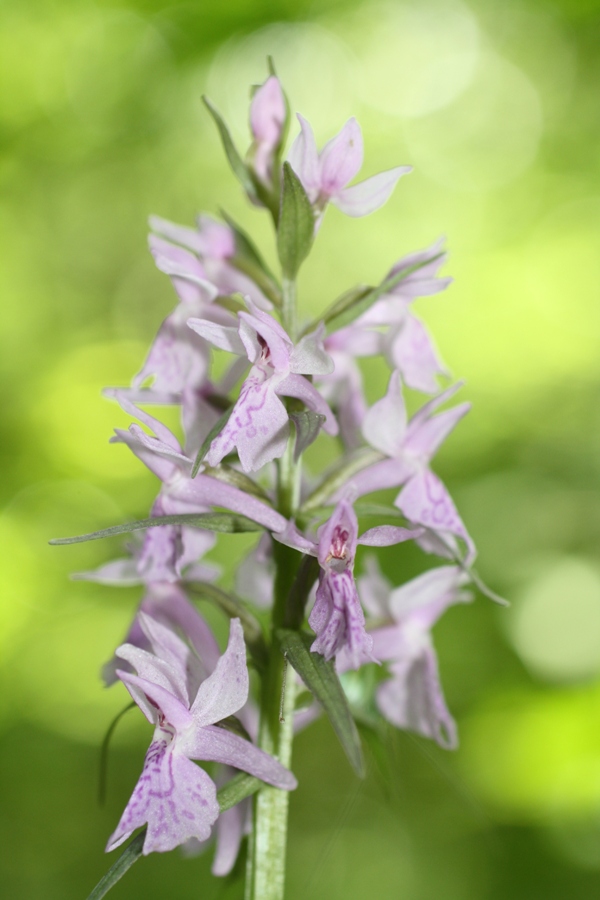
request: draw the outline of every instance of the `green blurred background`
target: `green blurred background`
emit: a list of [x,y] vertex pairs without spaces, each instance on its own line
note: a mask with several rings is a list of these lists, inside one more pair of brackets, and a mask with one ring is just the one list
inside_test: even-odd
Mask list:
[[[479,573],[513,604],[505,611],[484,600],[451,610],[434,631],[448,703],[458,719],[462,746],[454,755],[406,734],[390,734],[385,756],[371,756],[368,780],[357,784],[324,720],[299,736],[294,761],[301,786],[292,798],[288,898],[443,900],[590,898],[600,893],[600,565],[598,561],[600,461],[600,153],[600,4],[597,0],[358,2],[346,0],[228,0],[227,4],[56,0],[3,1],[0,6],[1,353],[3,383],[0,642],[4,682],[0,695],[0,883],[10,900],[84,898],[111,861],[102,852],[140,770],[149,730],[134,714],[120,725],[111,759],[107,805],[96,804],[98,747],[110,719],[125,703],[124,690],[103,690],[97,672],[126,629],[140,592],[71,582],[68,573],[95,566],[118,553],[119,543],[50,549],[47,538],[89,531],[146,513],[156,485],[123,447],[107,446],[112,429],[129,419],[99,395],[103,385],[128,384],[160,322],[175,303],[168,279],[156,271],[145,244],[147,213],[190,224],[196,211],[227,208],[275,258],[266,217],[246,204],[229,172],[199,96],[206,91],[228,119],[239,147],[247,146],[247,85],[265,80],[265,56],[272,53],[293,105],[313,123],[320,144],[356,113],[366,138],[365,176],[400,163],[416,167],[383,209],[368,219],[351,220],[330,209],[301,282],[301,301],[312,315],[353,282],[377,282],[400,256],[447,235],[451,257],[445,273],[457,279],[446,294],[417,302],[474,410],[439,454],[437,465],[480,549]],[[143,859],[113,891],[114,898],[241,898],[240,873],[220,882],[209,875],[210,855],[185,861],[176,853]],[[382,567],[398,583],[426,560],[405,550],[381,552]],[[381,396],[387,380],[384,366],[366,365],[369,398]],[[223,562],[239,558],[248,543],[240,536],[212,554]]]

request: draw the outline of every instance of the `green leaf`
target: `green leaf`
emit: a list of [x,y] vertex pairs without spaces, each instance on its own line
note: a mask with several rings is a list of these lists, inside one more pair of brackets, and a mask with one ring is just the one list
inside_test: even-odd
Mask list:
[[276,279],[267,266],[255,244],[245,230],[244,230],[229,216],[227,212],[221,209],[221,215],[234,234],[235,240],[236,254],[233,261],[236,266],[241,261],[252,264],[254,268],[259,269],[270,281],[272,286],[276,286]]
[[106,795],[107,765],[108,767],[108,752],[113,733],[120,720],[125,714],[136,706],[136,702],[132,701],[119,712],[113,719],[106,732],[101,745],[100,754],[99,770],[98,793],[98,801],[101,806],[104,804]]
[[[121,855],[88,896],[87,900],[101,900],[139,858],[142,854],[147,828],[143,828],[133,839]],[[217,796],[220,812],[224,812],[258,791],[263,784],[262,780],[244,773],[239,773],[217,791]]]
[[184,525],[221,533],[234,533],[251,532],[263,530],[263,526],[244,516],[230,513],[204,513],[200,514],[178,514],[153,517],[107,528],[96,532],[77,536],[50,540],[49,545],[63,545],[86,542],[92,540],[113,536],[162,525]]
[[101,900],[108,892],[123,876],[142,854],[143,846],[146,834],[147,828],[144,828],[141,832],[136,835],[113,865],[96,886],[86,900]]
[[303,624],[308,596],[318,576],[320,567],[316,557],[307,554],[303,557],[287,597],[283,624],[286,628],[299,629]]
[[277,249],[284,277],[294,280],[301,265],[309,252],[314,238],[314,231],[315,219],[311,203],[300,181],[287,161],[283,167],[283,180],[281,204],[281,210],[277,233]]
[[276,632],[281,648],[289,662],[300,676],[307,687],[324,708],[339,739],[351,765],[359,777],[364,777],[365,772],[360,738],[340,681],[336,673],[333,661],[328,661],[320,654],[311,652],[309,648],[315,638],[307,634],[289,629],[281,629]]
[[323,479],[302,505],[299,511],[299,516],[303,517],[326,504],[326,501],[354,475],[365,468],[385,458],[383,454],[370,448],[360,448],[344,457],[326,472]]
[[364,313],[382,296],[390,292],[399,284],[415,272],[442,257],[445,253],[441,252],[428,259],[408,267],[383,281],[379,286],[372,288],[361,287],[350,290],[337,299],[319,319],[312,322],[304,329],[303,334],[309,333],[322,321],[327,325],[329,332],[336,331],[348,325]]
[[207,97],[203,96],[203,101],[214,121],[219,132],[224,150],[232,170],[248,194],[252,199],[256,199],[256,192],[254,184],[246,166],[236,148],[232,139],[228,128],[220,114]]
[[219,789],[217,796],[220,812],[224,812],[258,791],[263,786],[264,782],[257,778],[246,773],[240,772]]
[[291,412],[290,417],[294,424],[296,433],[294,449],[294,462],[297,463],[303,452],[314,442],[318,435],[322,425],[325,421],[326,417],[311,410],[305,410],[298,412]]
[[198,452],[191,471],[191,479],[195,478],[212,442],[221,432],[227,423],[235,406],[233,403],[218,419],[209,432],[202,444]]

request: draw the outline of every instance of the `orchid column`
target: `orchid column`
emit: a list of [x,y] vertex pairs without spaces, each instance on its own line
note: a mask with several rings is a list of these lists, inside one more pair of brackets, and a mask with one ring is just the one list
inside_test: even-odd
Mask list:
[[[129,556],[77,576],[108,584],[142,584],[144,596],[125,640],[102,671],[106,684],[121,683],[155,730],[139,780],[106,849],[114,849],[142,827],[88,900],[98,900],[139,856],[184,845],[189,853],[202,851],[215,836],[214,875],[230,873],[247,833],[246,900],[283,900],[289,791],[298,784],[291,770],[293,731],[326,714],[357,777],[365,774],[357,721],[365,712],[343,688],[350,669],[363,679],[371,726],[407,728],[450,748],[457,745],[457,730],[444,698],[430,631],[446,609],[471,598],[463,589],[469,582],[486,591],[472,569],[476,548],[445,486],[429,467],[436,451],[469,409],[467,402],[440,411],[461,385],[439,386],[447,372],[424,325],[412,312],[413,300],[446,289],[451,279],[437,277],[446,257],[441,240],[396,262],[379,285],[351,287],[308,322],[297,299],[297,279],[330,202],[352,217],[377,211],[410,167],[397,167],[348,187],[362,166],[362,131],[353,118],[318,152],[311,126],[299,115],[300,130],[284,162],[282,156],[289,120],[287,100],[274,73],[254,93],[250,109],[252,143],[245,158],[240,157],[222,117],[207,100],[232,169],[253,205],[268,211],[274,225],[280,277],[270,272],[250,237],[225,214],[222,223],[202,214],[193,229],[153,217],[150,248],[159,270],[169,276],[179,302],[167,316],[132,386],[105,392],[137,421],[111,439],[132,451],[160,481],[149,517],[56,544],[139,531],[144,537],[128,545]],[[379,573],[374,559],[361,559],[362,547],[392,547],[409,540],[446,562],[405,585],[391,585]],[[218,585],[219,571],[202,559],[221,534],[260,531],[261,537],[241,567],[235,593]],[[363,393],[359,356],[380,354],[392,368],[387,393],[369,409]],[[326,471],[301,471],[303,453],[323,432],[338,440],[339,457]],[[214,603],[230,621],[228,646],[223,653],[193,601]],[[184,438],[180,441],[160,420],[139,408],[145,404],[180,406]],[[433,396],[408,421],[403,386]],[[232,363],[218,383],[210,379],[213,353],[227,353]],[[401,492],[374,504],[362,498],[391,488]],[[257,674],[257,697],[251,697],[246,655]],[[309,709],[297,709],[298,688],[310,698]],[[220,764],[210,777],[195,761]],[[266,628],[256,611],[271,610]],[[384,520],[364,529],[362,519]]]

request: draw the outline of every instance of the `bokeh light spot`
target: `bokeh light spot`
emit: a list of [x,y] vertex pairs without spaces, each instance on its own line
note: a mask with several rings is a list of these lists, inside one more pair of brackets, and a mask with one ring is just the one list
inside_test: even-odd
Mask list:
[[515,648],[523,660],[534,673],[548,680],[568,680],[590,677],[600,672],[600,571],[584,559],[564,558],[556,562],[549,562],[516,599],[509,615],[509,631]]

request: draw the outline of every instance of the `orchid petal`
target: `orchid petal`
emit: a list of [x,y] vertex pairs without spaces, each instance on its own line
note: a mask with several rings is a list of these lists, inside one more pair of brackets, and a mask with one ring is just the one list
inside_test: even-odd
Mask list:
[[285,451],[289,432],[289,421],[287,412],[283,404],[276,394],[270,379],[265,380],[264,373],[257,367],[253,367],[243,386],[238,399],[224,429],[213,441],[206,457],[207,464],[214,467],[229,453],[236,449],[243,469],[247,472],[259,469],[271,460],[281,457]]
[[222,260],[233,257],[236,251],[234,231],[227,225],[205,214],[197,216],[197,223],[200,240],[198,253],[203,257],[212,258]]
[[[119,659],[123,659],[137,672],[138,680],[127,683],[147,694],[145,688],[153,685],[158,687],[186,708],[186,716],[189,700],[185,675],[185,669],[180,660],[171,653],[169,659],[160,658],[153,653],[131,644],[124,644],[116,649],[115,654]],[[126,672],[120,672],[119,677],[124,681],[135,676]],[[140,617],[140,625],[142,625],[143,613]],[[157,623],[158,628],[165,628]],[[151,640],[147,632],[146,637]],[[140,679],[145,683],[142,685]]]
[[313,132],[311,126],[301,115],[297,114],[301,129],[288,154],[288,160],[292,168],[301,181],[311,200],[314,201],[318,195],[320,188],[320,168],[319,157]]
[[377,704],[385,717],[398,727],[411,730],[433,739],[446,749],[453,749],[458,745],[456,724],[447,708],[441,687],[435,653],[431,647],[425,647],[419,654],[405,659],[392,665],[392,678],[380,685],[376,696]]
[[245,739],[222,728],[208,725],[197,730],[189,729],[183,736],[182,750],[192,758],[220,762],[245,771],[276,787],[287,790],[293,790],[297,785],[297,781],[293,774],[272,757]]
[[[188,387],[203,387],[207,380],[210,358],[210,351],[206,342],[188,328],[185,322],[181,323],[173,315],[164,320],[152,345],[141,370],[133,379],[133,386],[138,387],[148,378],[154,376],[153,389],[162,392],[179,392]],[[153,402],[150,397],[143,402]]]
[[165,482],[169,480],[178,468],[172,462],[165,459],[155,453],[139,442],[136,437],[129,432],[121,429],[115,429],[115,434],[110,439],[110,443],[122,443],[126,444],[136,457],[142,461],[152,473],[156,475],[161,481]]
[[165,500],[172,498],[193,506],[216,506],[225,508],[250,518],[272,531],[282,531],[286,525],[286,520],[281,514],[265,503],[241,490],[222,481],[200,473],[194,480],[186,476],[181,478],[169,486],[169,494],[164,495]]
[[226,718],[239,710],[245,703],[248,696],[249,686],[243,630],[239,619],[231,619],[230,634],[227,650],[220,658],[214,671],[200,686],[191,708],[195,727],[209,725]]
[[[173,688],[146,679],[124,671],[120,670],[116,673],[149,721],[157,723],[156,709],[160,710],[163,714],[166,721],[176,730],[184,729],[191,725],[193,721],[191,713],[181,700],[173,694]],[[149,659],[143,659],[142,655],[146,651],[126,645],[116,651],[119,652],[127,647],[127,655],[135,659],[133,664],[143,666],[153,679],[160,679],[166,684],[177,680],[178,676],[173,670],[167,675],[167,664],[158,665],[159,661],[154,657],[155,663],[154,670]],[[140,701],[140,696],[148,702],[144,705]],[[146,658],[153,655],[146,652]],[[148,716],[148,708],[152,714]]]
[[331,561],[338,562],[346,567],[351,567],[355,558],[358,530],[358,521],[351,503],[343,498],[337,505],[328,521],[319,530],[318,557],[321,567],[325,568]]
[[372,213],[383,205],[389,198],[399,178],[413,169],[409,166],[402,166],[385,171],[341,191],[331,198],[331,202],[335,205],[344,213],[353,217],[360,217]]
[[123,410],[136,418],[153,431],[159,441],[178,453],[181,453],[181,447],[176,437],[162,422],[132,403],[127,396],[118,390],[108,389],[103,392],[105,396],[116,399]]
[[400,623],[409,617],[418,621],[421,627],[430,629],[448,607],[460,602],[468,602],[472,599],[470,594],[464,592],[460,589],[469,581],[469,576],[457,566],[441,566],[430,570],[392,591],[389,600],[389,608],[396,622]]
[[408,314],[399,328],[391,331],[387,341],[383,341],[389,363],[400,371],[408,387],[427,393],[436,393],[438,389],[436,375],[448,374],[440,360],[431,338],[423,324],[414,315]]
[[334,363],[331,357],[324,348],[324,327],[322,322],[317,329],[301,338],[294,348],[290,358],[290,369],[293,373],[309,375],[326,375],[334,372]]
[[317,636],[311,647],[311,651],[320,653],[328,660],[332,658],[343,648],[349,667],[357,668],[366,662],[377,661],[372,653],[372,639],[365,630],[365,622],[355,584],[350,569],[340,573],[327,570],[321,573],[315,604],[309,617],[309,624]]
[[449,533],[462,539],[468,547],[467,561],[471,561],[475,555],[475,547],[443,483],[431,472],[426,470],[419,473],[409,480],[394,502],[408,520],[442,534]]
[[202,240],[200,234],[196,229],[176,224],[154,215],[149,217],[149,223],[151,228],[154,232],[171,241],[173,241],[198,253],[202,251]]
[[[378,618],[385,618],[389,616],[389,598],[392,585],[381,572],[376,555],[367,555],[363,561],[364,572],[357,580],[358,592],[363,605],[371,616]],[[374,645],[374,652],[379,660],[383,658]]]
[[380,546],[380,547],[393,545],[419,537],[424,532],[421,528],[410,530],[402,527],[387,525],[372,528],[363,533],[358,540],[359,544],[367,546]]
[[221,877],[228,875],[232,870],[237,858],[247,822],[247,815],[250,808],[248,802],[243,801],[220,814],[215,827],[216,835],[216,849],[211,870],[213,875]]
[[115,586],[130,586],[138,584],[142,581],[138,572],[135,561],[130,558],[125,558],[112,561],[101,566],[97,570],[74,573],[69,577],[74,580],[82,580]]
[[207,669],[188,644],[177,635],[170,626],[164,624],[140,610],[139,617],[141,627],[150,642],[152,649],[158,660],[167,664],[180,674],[182,683],[185,687],[185,699],[188,706],[193,698],[201,681],[209,675]]
[[142,773],[130,800],[115,831],[108,842],[107,852],[122,844],[142,824],[149,823],[143,850],[144,855],[154,851],[162,852],[170,850],[192,838],[202,841],[209,837],[212,826],[219,814],[215,785],[203,770],[178,753],[166,740],[155,739],[147,752]]
[[285,99],[277,76],[271,76],[258,89],[255,93],[250,108],[250,126],[254,138],[261,142],[265,142],[272,147],[276,146],[280,139],[286,114]]
[[[244,344],[246,351],[251,362],[255,363],[262,348],[255,335],[260,335],[269,348],[269,362],[276,371],[288,371],[292,344],[287,334],[273,318],[264,313],[261,317],[244,312],[239,312],[240,324],[240,338]],[[261,311],[255,308],[256,314]],[[255,351],[258,346],[258,355]]]
[[366,439],[374,448],[379,450],[387,456],[397,458],[401,456],[406,432],[407,415],[398,372],[393,372],[390,379],[386,395],[374,404],[366,414],[363,425],[363,433]]
[[325,432],[334,436],[339,432],[339,427],[332,411],[317,389],[302,375],[290,373],[284,378],[276,383],[274,390],[279,394],[300,399],[309,408],[326,417],[322,427]]
[[191,465],[191,460],[182,453],[180,449],[176,450],[169,446],[159,439],[146,433],[141,427],[134,423],[129,426],[129,431],[133,438],[155,455],[184,464],[186,467]]
[[329,197],[333,197],[339,194],[346,185],[355,177],[362,167],[363,159],[363,141],[360,127],[356,119],[352,117],[346,123],[338,134],[331,139],[323,148],[320,154],[321,182],[320,187],[323,194]]
[[222,350],[228,351],[240,356],[244,356],[246,351],[243,342],[241,341],[237,327],[229,326],[224,326],[208,320],[192,317],[187,320],[187,326],[210,343]]
[[[353,475],[349,482],[355,497],[358,498],[373,492],[399,486],[408,480],[414,473],[414,466],[397,459],[385,459],[361,470]],[[346,485],[335,494],[333,500],[337,499],[345,491]]]
[[426,462],[430,460],[441,444],[472,407],[468,401],[427,419],[422,420],[418,427],[411,427],[412,423],[408,427],[405,445],[406,451]]
[[313,541],[303,535],[297,528],[293,521],[288,521],[284,529],[273,535],[278,542],[298,550],[303,553],[315,556],[317,555],[317,544]]
[[184,592],[176,586],[155,585],[146,599],[142,602],[141,609],[158,621],[180,631],[190,642],[205,669],[207,674],[213,671],[216,666],[220,653],[216,640],[208,624],[187,598]]

